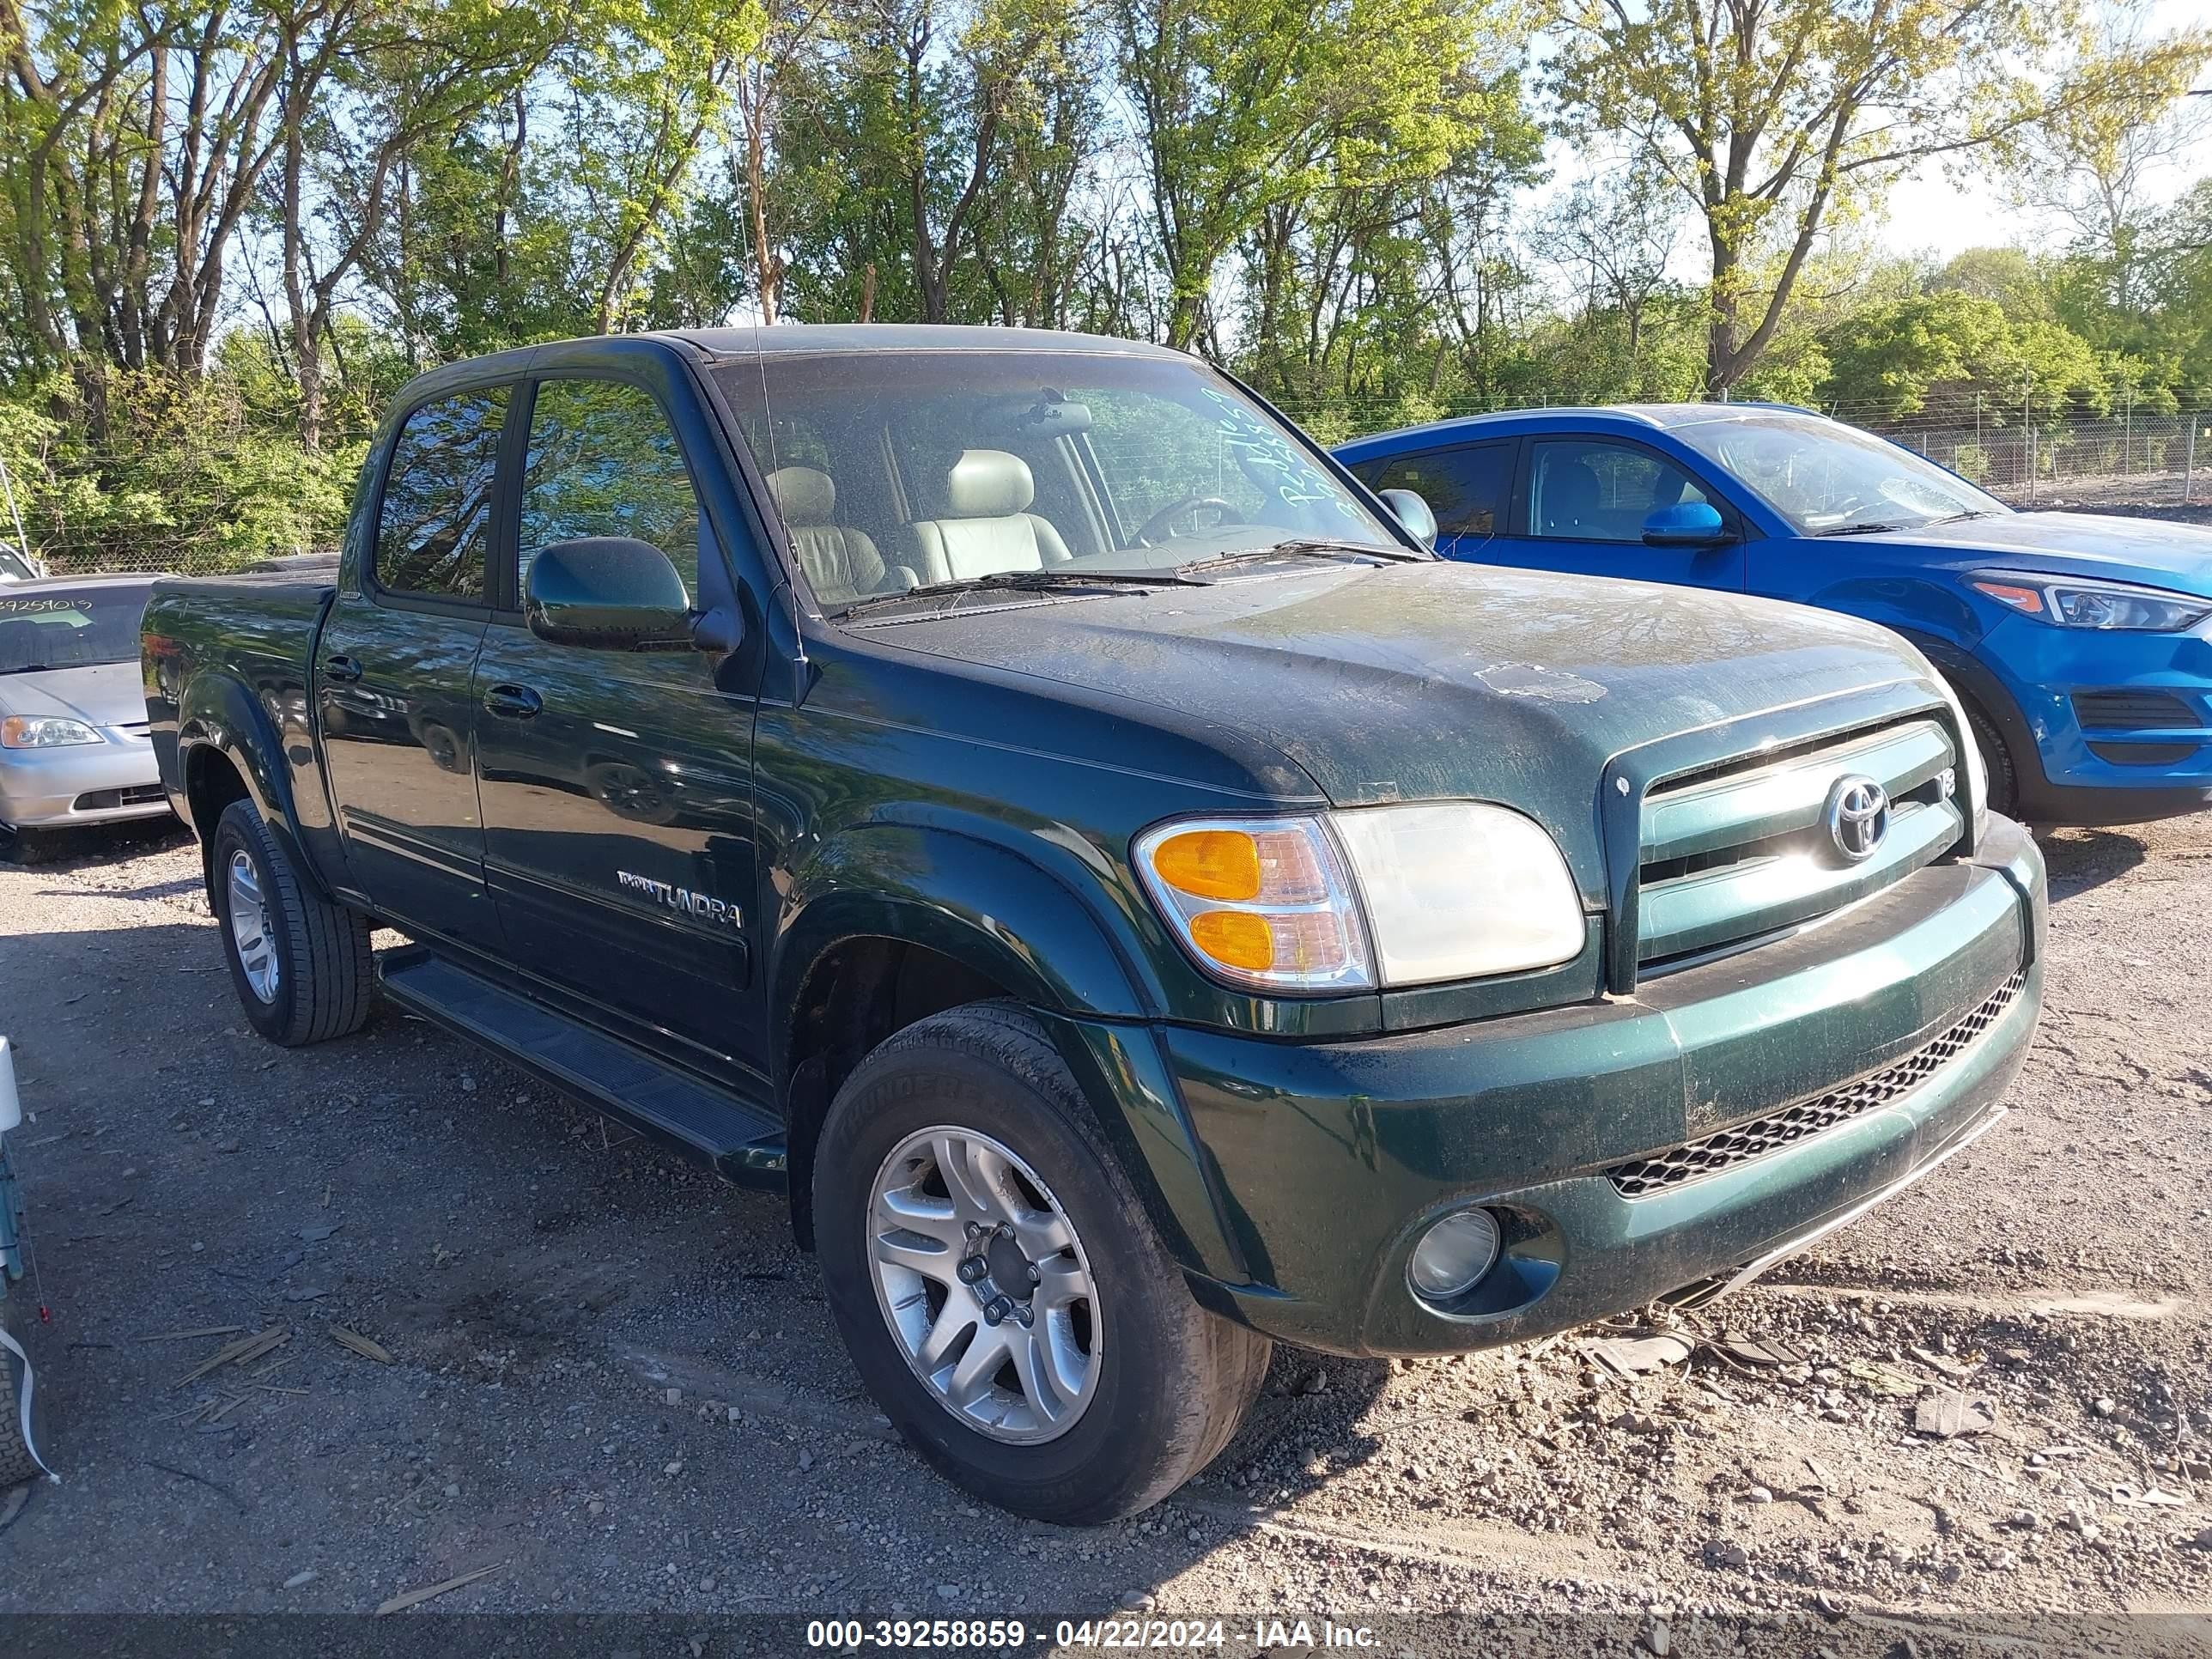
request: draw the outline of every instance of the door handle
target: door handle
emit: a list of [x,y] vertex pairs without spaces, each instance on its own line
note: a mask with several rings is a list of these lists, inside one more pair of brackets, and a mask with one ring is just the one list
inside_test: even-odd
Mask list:
[[538,692],[528,687],[514,684],[499,684],[488,689],[483,700],[485,708],[495,715],[511,719],[527,719],[535,716],[542,708],[542,699]]
[[324,665],[325,678],[331,681],[349,684],[360,681],[363,675],[362,665],[356,659],[345,654],[334,654],[326,659]]

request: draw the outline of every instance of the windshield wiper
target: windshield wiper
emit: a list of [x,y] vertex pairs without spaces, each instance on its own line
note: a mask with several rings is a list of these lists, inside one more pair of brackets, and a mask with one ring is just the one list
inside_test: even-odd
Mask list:
[[1422,562],[1431,556],[1407,550],[1345,540],[1321,538],[1291,538],[1263,547],[1242,550],[1190,562],[1176,567],[1177,573],[1187,577],[1225,566],[1293,558],[1368,559]]
[[1829,537],[1892,532],[1907,527],[1902,522],[1868,521],[1821,528],[1812,532],[1814,536]]
[[1986,509],[1972,509],[1927,520],[1927,525],[1943,525],[2000,516],[1996,512]]
[[1114,586],[1149,586],[1207,585],[1176,568],[1146,571],[1118,569],[1082,570],[1052,568],[1011,570],[920,586],[906,590],[864,596],[847,605],[838,615],[847,617],[895,603],[993,590],[1030,591]]
[[53,665],[42,663],[30,663],[0,669],[0,672],[7,674],[54,672]]

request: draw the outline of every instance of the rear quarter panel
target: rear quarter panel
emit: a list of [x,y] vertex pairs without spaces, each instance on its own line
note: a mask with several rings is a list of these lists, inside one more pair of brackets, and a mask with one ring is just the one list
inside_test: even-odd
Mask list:
[[308,580],[281,575],[165,580],[155,586],[142,628],[142,664],[150,733],[171,804],[204,841],[214,826],[194,823],[187,792],[195,750],[211,747],[237,768],[264,817],[288,830],[318,874],[343,870],[312,722],[309,675],[315,641],[335,588],[325,576]]

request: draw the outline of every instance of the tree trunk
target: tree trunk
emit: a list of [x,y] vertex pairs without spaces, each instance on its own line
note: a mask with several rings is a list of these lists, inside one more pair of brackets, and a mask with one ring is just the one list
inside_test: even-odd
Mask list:
[[1709,295],[1706,362],[1701,396],[1710,400],[1726,401],[1730,390],[1741,374],[1743,366],[1737,336],[1740,270],[1735,247],[1716,229],[1711,235],[1711,280]]

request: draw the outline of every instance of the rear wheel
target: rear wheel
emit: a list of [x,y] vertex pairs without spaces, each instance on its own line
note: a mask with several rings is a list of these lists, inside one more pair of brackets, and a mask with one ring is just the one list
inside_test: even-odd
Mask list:
[[368,919],[319,896],[304,882],[285,844],[270,830],[250,800],[228,805],[218,821],[210,849],[210,901],[220,927],[235,990],[250,1024],[264,1036],[285,1046],[300,1046],[351,1033],[365,1023],[375,988]]
[[820,1258],[833,1313],[871,1394],[912,1444],[948,1478],[988,1501],[1023,1516],[1062,1523],[1101,1524],[1150,1507],[1197,1473],[1225,1446],[1258,1391],[1271,1350],[1265,1338],[1204,1312],[1193,1299],[1070,1074],[1038,1024],[1017,1008],[985,1003],[936,1014],[892,1036],[863,1060],[833,1103],[816,1158],[815,1206]]

